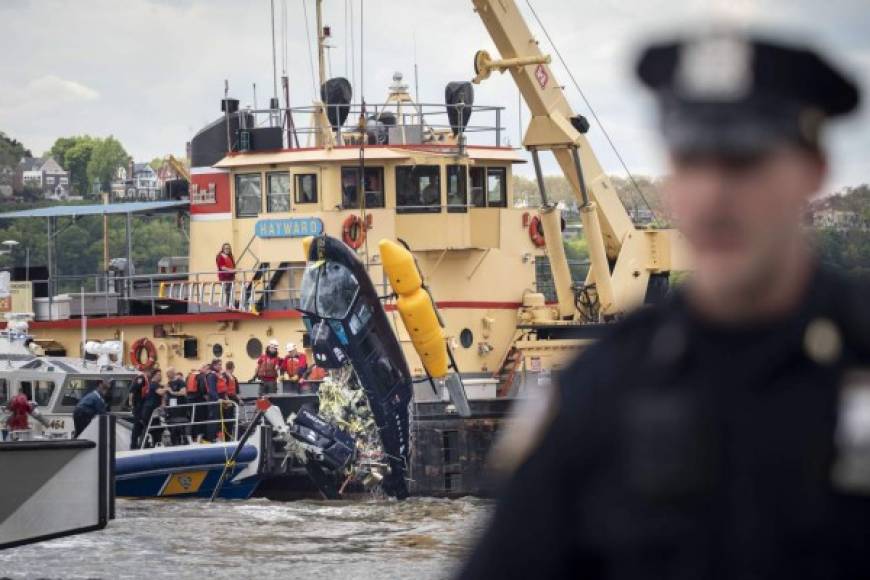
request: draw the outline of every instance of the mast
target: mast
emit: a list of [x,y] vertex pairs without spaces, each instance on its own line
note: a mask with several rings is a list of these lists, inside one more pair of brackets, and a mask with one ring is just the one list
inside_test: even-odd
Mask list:
[[318,39],[318,55],[319,81],[321,88],[326,81],[325,56],[326,40],[327,36],[325,28],[323,27],[322,14],[322,0],[316,0],[316,20]]
[[[272,49],[273,79],[273,98],[277,100],[278,98],[277,63],[276,56],[275,33],[275,19],[274,0],[270,0],[271,29]],[[256,102],[254,107],[256,110]]]

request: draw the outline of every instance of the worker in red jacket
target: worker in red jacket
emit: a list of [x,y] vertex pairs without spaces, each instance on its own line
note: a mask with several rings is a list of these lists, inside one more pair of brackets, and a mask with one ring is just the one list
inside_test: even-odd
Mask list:
[[7,428],[10,432],[18,430],[25,430],[29,429],[29,417],[35,405],[29,401],[23,390],[19,390],[18,394],[11,399],[7,405],[7,410],[12,414],[7,420]]
[[257,359],[255,380],[260,382],[259,392],[260,396],[277,393],[277,385],[278,379],[283,371],[283,362],[278,352],[279,345],[278,341],[273,339],[269,341],[265,352]]
[[232,302],[232,287],[235,280],[235,274],[236,266],[230,243],[224,243],[219,254],[216,257],[216,262],[218,279],[222,284],[223,289],[222,298],[224,305],[230,305]]

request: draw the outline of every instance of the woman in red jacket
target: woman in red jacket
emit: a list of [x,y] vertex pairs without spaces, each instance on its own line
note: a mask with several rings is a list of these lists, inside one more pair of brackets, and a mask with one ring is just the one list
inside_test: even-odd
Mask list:
[[232,284],[235,279],[235,271],[236,267],[230,243],[224,243],[219,254],[216,257],[216,262],[218,274],[218,279],[223,285],[222,300],[225,305],[230,305],[232,296]]

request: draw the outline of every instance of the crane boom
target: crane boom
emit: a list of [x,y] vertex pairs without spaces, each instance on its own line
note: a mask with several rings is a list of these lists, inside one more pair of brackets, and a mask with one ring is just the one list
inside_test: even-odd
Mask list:
[[575,312],[573,290],[561,239],[558,210],[547,199],[538,155],[539,151],[551,151],[580,203],[581,218],[588,244],[591,266],[587,283],[594,282],[600,305],[600,314],[606,316],[618,315],[644,299],[650,274],[687,268],[687,256],[674,230],[637,230],[584,135],[588,123],[574,112],[549,66],[550,57],[542,52],[514,0],[471,0],[503,60],[494,60],[483,50],[475,56],[476,83],[486,78],[494,71],[509,71],[531,113],[531,119],[522,144],[531,151],[543,203],[542,214],[548,253],[553,271],[561,316]]

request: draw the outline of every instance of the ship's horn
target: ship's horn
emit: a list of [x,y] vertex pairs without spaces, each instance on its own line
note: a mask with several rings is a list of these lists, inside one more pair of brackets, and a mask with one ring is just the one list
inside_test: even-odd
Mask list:
[[352,95],[352,88],[350,82],[345,78],[341,77],[338,77],[327,80],[321,87],[321,98],[327,107],[327,115],[331,126],[335,129],[343,125],[349,114]]
[[445,92],[445,100],[449,122],[454,135],[465,130],[471,115],[474,98],[474,91],[471,82],[451,82],[446,85]]

